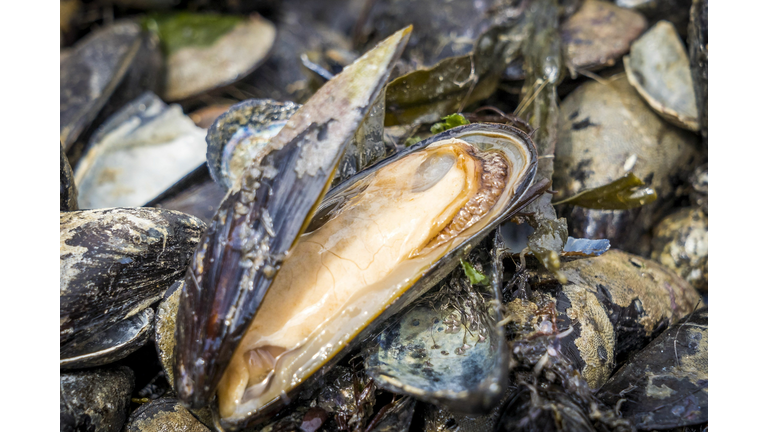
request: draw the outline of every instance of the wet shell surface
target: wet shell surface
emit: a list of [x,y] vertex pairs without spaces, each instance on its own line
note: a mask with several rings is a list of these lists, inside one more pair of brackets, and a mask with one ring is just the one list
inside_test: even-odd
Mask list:
[[585,0],[580,8],[562,24],[561,31],[564,54],[568,62],[567,66],[573,70],[577,68],[590,70],[612,65],[629,51],[631,42],[638,38],[647,27],[647,22],[641,14],[618,6],[610,2],[598,0]]
[[223,114],[217,118],[211,126],[206,137],[207,147],[206,157],[211,176],[222,188],[229,189],[237,182],[252,160],[260,159],[263,154],[269,151],[268,141],[279,133],[289,119],[301,106],[290,102],[280,102],[269,99],[251,99],[232,106]]
[[208,432],[211,430],[199,421],[185,408],[175,398],[160,398],[152,401],[143,405],[130,414],[123,431],[126,432],[168,432],[172,431],[197,432]]
[[116,323],[100,332],[95,334],[85,341],[79,344],[73,344],[60,352],[60,369],[75,369],[98,366],[114,362],[127,356],[147,343],[152,335],[154,315],[152,308],[147,308],[139,313]]
[[85,430],[97,432],[116,432],[120,431],[127,416],[132,392],[134,385],[134,375],[130,368],[123,366],[115,368],[92,369],[74,372],[61,372],[60,377],[60,430],[66,432]]
[[668,329],[621,367],[601,389],[597,396],[612,407],[621,399],[625,400],[620,406],[623,415],[631,419],[639,430],[652,430],[694,425],[706,422],[708,417],[708,311],[703,307]]
[[[505,390],[508,372],[508,353],[503,329],[496,324],[501,320],[500,302],[501,297],[498,279],[487,275],[486,284],[471,284],[460,265],[442,282],[413,305],[387,322],[384,329],[368,344],[365,365],[366,373],[374,378],[378,386],[397,393],[410,395],[417,399],[447,407],[454,412],[473,414],[487,413],[497,405]],[[492,272],[491,259],[482,247],[477,247],[467,260],[477,261],[473,268],[484,275]]]
[[553,179],[554,188],[567,198],[584,190],[605,185],[631,172],[655,189],[658,200],[630,210],[598,210],[566,205],[557,209],[567,218],[570,236],[594,239],[608,239],[613,247],[636,253],[645,253],[641,239],[670,206],[678,192],[677,185],[683,184],[700,157],[695,135],[669,124],[652,111],[623,75],[617,75],[602,82],[589,82],[582,85],[563,100],[559,113],[557,145]]
[[82,353],[86,345],[91,345],[93,336],[103,332],[115,324],[138,314],[160,298],[167,287],[182,275],[205,227],[199,219],[177,212],[159,209],[141,208],[116,208],[112,209],[60,212],[60,341],[62,353]]
[[654,229],[653,248],[651,257],[655,260],[674,271],[701,292],[706,294],[708,289],[708,218],[704,211],[694,208],[683,208],[662,220]]
[[[237,185],[230,190],[200,243],[190,266],[180,301],[176,333],[175,386],[180,399],[192,409],[207,405],[217,389],[227,366],[268,290],[297,238],[306,228],[314,211],[331,182],[346,145],[351,140],[384,86],[395,60],[399,57],[411,29],[405,28],[364,55],[327,83],[298,111],[269,143],[270,151],[261,159],[253,161]],[[241,428],[255,418],[249,409],[243,414],[224,421],[226,428]],[[271,410],[282,404],[279,397]],[[199,344],[201,337],[207,343]]]
[[[617,363],[644,346],[670,324],[674,323],[693,310],[700,297],[691,286],[670,270],[653,261],[616,250],[611,250],[598,257],[573,260],[564,264],[562,270],[568,280],[567,284],[560,284],[544,273],[531,279],[535,294],[530,300],[516,298],[506,305],[512,321],[511,330],[519,337],[537,332],[564,333],[560,339],[562,353],[571,360],[592,388],[599,388],[609,378]],[[553,324],[551,315],[557,311],[557,320]]]

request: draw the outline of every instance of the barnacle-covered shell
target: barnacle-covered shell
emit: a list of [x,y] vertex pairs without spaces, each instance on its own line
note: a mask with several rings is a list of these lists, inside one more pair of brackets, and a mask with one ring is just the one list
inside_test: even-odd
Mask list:
[[116,432],[120,431],[127,416],[132,392],[134,385],[134,374],[128,367],[123,366],[115,368],[95,369],[75,372],[61,372],[60,377],[60,430],[70,432],[85,430],[96,432]]
[[208,432],[211,430],[197,419],[174,398],[160,398],[149,402],[141,406],[132,413],[128,419],[123,430],[125,432],[164,432],[173,431],[196,432]]
[[701,292],[706,293],[708,288],[708,217],[702,210],[695,208],[683,208],[665,218],[654,227],[654,237],[652,241],[652,258],[674,271]]
[[62,352],[81,352],[82,344],[87,344],[91,337],[104,331],[116,323],[140,313],[159,298],[168,286],[180,277],[204,229],[202,221],[182,213],[160,209],[140,208],[116,208],[112,209],[60,212],[60,343]]
[[[644,346],[662,330],[692,311],[698,302],[699,295],[691,286],[670,270],[652,261],[617,250],[611,250],[598,257],[573,260],[564,264],[561,269],[569,282],[561,284],[545,273],[537,274],[531,281],[535,294],[530,300],[515,298],[506,305],[512,322],[511,330],[520,337],[537,332],[560,333],[570,331],[559,339],[563,354],[571,360],[592,388],[598,388],[608,379],[617,363]],[[550,315],[557,313],[556,323]]]

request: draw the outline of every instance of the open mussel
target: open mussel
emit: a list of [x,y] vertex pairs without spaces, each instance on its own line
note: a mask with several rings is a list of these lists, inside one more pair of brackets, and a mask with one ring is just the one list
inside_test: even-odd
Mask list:
[[[522,207],[537,168],[536,150],[528,135],[514,128],[495,124],[473,124],[448,130],[356,174],[318,201],[340,160],[342,150],[370,108],[406,39],[401,31],[335,77],[297,112],[270,144],[273,150],[248,168],[224,202],[194,257],[181,295],[177,325],[175,384],[181,400],[193,408],[206,405],[216,392],[219,421],[223,429],[240,429],[264,419],[288,403],[299,388],[329,368],[380,323],[440,281],[492,229]],[[359,117],[346,117],[327,107],[328,97],[337,100],[349,98]],[[371,82],[362,83],[354,74],[365,68]]]
[[521,200],[532,181],[536,165],[536,153],[528,136],[515,129],[499,125],[476,124],[456,128],[435,136],[351,178],[329,194],[320,206],[306,233],[298,239],[272,280],[271,285],[218,386],[219,410],[223,425],[231,427],[252,416],[262,416],[283,405],[283,399],[314,374],[331,365],[333,359],[338,358],[378,324],[430,288],[455,267],[459,260],[492,229],[520,208]]
[[185,286],[180,300],[176,332],[175,386],[181,401],[190,408],[206,406],[214,394],[225,369],[295,240],[306,228],[312,213],[329,187],[346,145],[352,138],[381,91],[410,34],[410,27],[397,33],[367,53],[327,83],[298,111],[269,143],[269,150],[252,162],[222,202],[207,232],[200,242],[187,273]]

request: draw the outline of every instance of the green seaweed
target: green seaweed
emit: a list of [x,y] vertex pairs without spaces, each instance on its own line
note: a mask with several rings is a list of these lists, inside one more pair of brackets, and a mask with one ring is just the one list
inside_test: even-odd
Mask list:
[[157,34],[166,55],[172,54],[182,48],[190,46],[209,46],[216,42],[219,38],[231,31],[236,25],[244,21],[243,17],[227,15],[181,12],[177,13],[153,13],[143,19],[142,26],[146,29]]
[[420,136],[413,136],[408,138],[407,138],[404,143],[405,147],[409,147],[423,140],[422,139]]
[[445,131],[449,129],[464,125],[470,124],[470,122],[462,115],[458,113],[454,113],[442,118],[440,122],[433,124],[429,131],[433,134],[437,134]]
[[631,172],[612,182],[602,186],[585,190],[573,196],[555,203],[553,205],[566,204],[570,204],[591,209],[612,210],[626,210],[641,206],[653,202],[658,198],[656,192],[652,187],[648,186],[639,178]]
[[490,281],[488,277],[482,273],[478,271],[468,262],[462,259],[461,262],[464,272],[467,277],[473,285],[489,285]]

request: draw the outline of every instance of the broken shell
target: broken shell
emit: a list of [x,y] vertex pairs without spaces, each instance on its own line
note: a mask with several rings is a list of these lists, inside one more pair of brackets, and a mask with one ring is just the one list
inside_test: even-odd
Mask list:
[[75,178],[79,191],[79,204],[81,208],[98,208],[142,206],[176,183],[180,179],[205,161],[205,130],[197,127],[182,111],[179,105],[168,106],[152,93],[147,92],[124,107],[99,128],[92,138],[88,149],[77,166]]
[[664,118],[677,126],[696,131],[700,129],[693,85],[688,57],[681,39],[669,21],[660,21],[632,44],[629,56],[623,57],[628,80],[652,108]]

